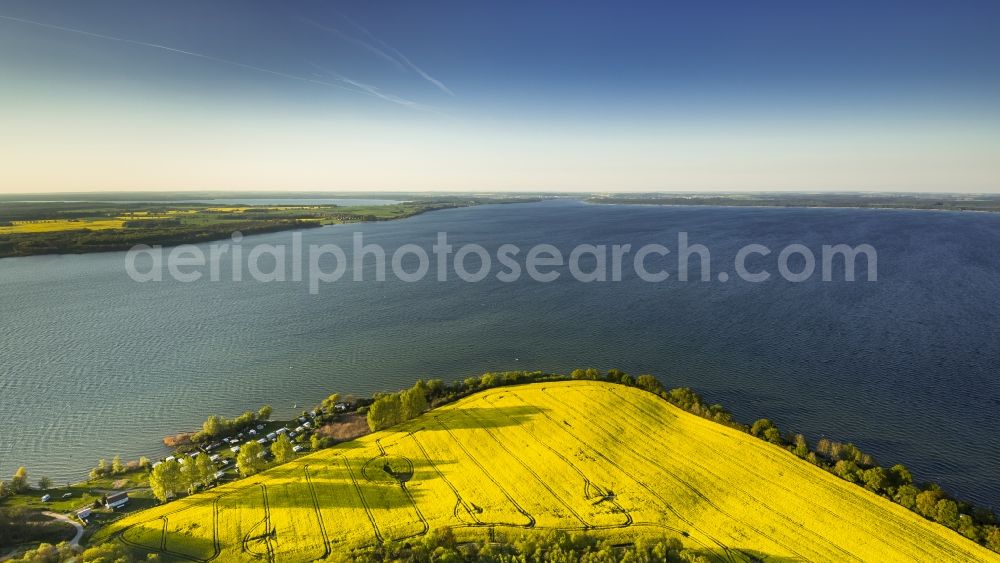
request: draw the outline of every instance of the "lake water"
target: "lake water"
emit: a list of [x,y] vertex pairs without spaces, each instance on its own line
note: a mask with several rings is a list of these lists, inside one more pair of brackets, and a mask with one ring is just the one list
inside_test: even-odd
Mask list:
[[[885,464],[905,462],[920,479],[935,480],[960,497],[1000,508],[996,463],[1000,456],[1000,215],[886,210],[728,208],[587,205],[573,200],[443,210],[398,221],[325,227],[303,232],[305,243],[335,243],[349,250],[355,230],[391,250],[408,242],[430,248],[438,231],[447,231],[454,245],[475,241],[493,252],[499,245],[552,243],[567,253],[576,244],[660,243],[676,250],[678,230],[712,249],[713,272],[729,270],[738,247],[757,242],[777,250],[791,243],[804,243],[818,253],[821,244],[871,244],[879,251],[878,282],[809,281],[646,283],[627,273],[623,282],[582,284],[565,274],[555,282],[447,281],[354,283],[344,279],[311,296],[305,284],[243,282],[135,283],[125,274],[123,253],[0,259],[0,475],[7,476],[24,463],[34,479],[44,474],[62,481],[81,477],[101,457],[163,456],[162,436],[195,427],[210,413],[231,415],[270,402],[280,416],[313,404],[330,392],[366,394],[408,386],[418,377],[462,378],[486,371],[524,369],[562,370],[590,366],[656,374],[669,385],[688,385],[730,408],[744,422],[766,415],[786,429],[858,443]],[[243,242],[289,243],[289,232],[247,237]]]

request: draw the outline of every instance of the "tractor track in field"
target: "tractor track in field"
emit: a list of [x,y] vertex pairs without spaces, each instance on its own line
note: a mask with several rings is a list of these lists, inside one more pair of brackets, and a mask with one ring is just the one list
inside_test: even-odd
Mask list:
[[369,521],[373,529],[376,539],[377,544],[381,545],[385,541],[378,527],[371,509],[362,491],[348,459],[342,455],[338,455],[347,471],[349,475]]
[[[735,488],[779,519],[789,524],[790,528],[798,527],[796,522],[786,515],[774,509],[737,485],[733,485]],[[818,534],[810,531],[813,541],[827,546],[840,553],[846,558],[861,561],[858,557],[845,550],[842,546],[837,545]],[[661,419],[647,409],[624,397],[612,388],[608,390],[624,403],[632,407],[635,411],[643,414],[654,421]],[[689,459],[688,462],[704,473],[717,479],[720,477],[695,459]],[[800,495],[778,482],[774,482],[775,486],[796,498],[803,499]],[[731,462],[748,472],[745,466],[736,460]],[[829,514],[834,515],[827,507],[819,507]],[[661,455],[670,456],[668,452]]]
[[[544,410],[526,401],[519,395],[512,392],[512,396],[526,405],[535,408],[537,412],[550,421],[553,426],[585,447],[601,458],[611,467],[619,472],[624,476],[638,485],[659,501],[662,506],[679,520],[700,532],[690,521],[680,514],[656,492],[654,488],[627,471],[618,464],[606,456],[597,448],[578,436],[567,430],[556,420]],[[680,534],[691,539],[707,549],[712,547],[690,536],[685,530],[657,522],[633,522],[632,527],[646,526],[663,529]],[[728,553],[728,548],[707,534],[705,535]]]
[[593,527],[582,517],[544,481],[530,465],[525,462],[504,444],[487,428],[483,425],[482,421],[474,416],[470,412],[458,409],[456,412],[460,412],[466,418],[470,419],[478,425],[477,430],[483,431],[505,452],[515,461],[525,469],[535,480],[540,485],[560,504],[575,518],[582,524],[582,528],[570,527],[566,529],[587,530]]
[[[272,545],[272,539],[273,531],[271,526],[269,500],[266,485],[262,483],[256,485],[261,488],[262,502],[262,506],[264,513],[264,518],[250,529],[244,536],[242,540],[242,551],[247,554],[256,559],[265,559],[270,563],[274,563],[274,549]],[[250,548],[251,542],[258,540],[263,543],[265,549],[265,553],[259,553]],[[258,536],[253,536],[254,531],[263,524],[264,532]]]
[[417,446],[428,463],[439,477],[448,487],[456,497],[456,504],[453,510],[455,517],[460,521],[462,520],[459,509],[463,509],[473,521],[472,523],[465,523],[462,527],[479,528],[486,528],[498,526],[527,529],[533,526],[508,522],[484,522],[478,518],[475,512],[464,499],[455,484],[447,477],[430,457],[426,449],[415,434],[422,428],[407,434]]
[[313,484],[311,475],[309,471],[309,464],[304,464],[303,469],[304,478],[307,484],[318,524],[319,529],[323,542],[324,550],[323,559],[327,558],[332,552],[332,547],[322,515],[319,500]]
[[[573,436],[580,442],[625,474],[630,476],[634,482],[658,499],[663,506],[682,522],[708,539],[726,554],[725,558],[715,555],[719,559],[725,562],[733,562],[733,550],[710,534],[701,529],[690,520],[682,515],[667,502],[662,497],[654,488],[640,479],[631,475],[616,463],[605,456],[596,448],[580,438],[567,431],[569,435]],[[658,467],[682,486],[689,489],[701,498],[701,494],[688,483],[657,463],[626,444],[616,435],[599,425],[594,426],[605,434],[608,438],[636,457],[654,466]],[[541,387],[540,392],[576,413],[585,422],[588,418],[576,408],[563,401],[559,401],[548,392],[546,387]],[[688,534],[687,537],[702,544],[706,549],[711,549],[711,546],[706,545]],[[718,509],[714,504],[709,501],[709,505],[732,518],[732,516]],[[763,537],[769,537],[760,531],[750,527]],[[515,394],[519,400],[528,404],[523,398]],[[687,531],[679,530],[683,534],[687,534]],[[806,561],[799,553],[795,554]]]
[[[595,498],[607,499],[614,494],[594,483],[586,473],[559,451],[542,441],[532,432],[524,432],[535,442],[549,451],[575,472],[583,480],[584,488],[584,500],[591,500]],[[615,498],[610,498],[610,504],[615,508],[609,513],[625,515],[625,521],[620,524],[614,524],[598,525],[588,524],[588,529],[600,530],[605,529],[625,528],[631,525],[633,521],[631,514],[620,505]],[[509,421],[516,423],[514,419],[506,414],[501,414]],[[488,430],[486,431],[500,444],[500,440]],[[536,479],[543,482],[535,472],[531,470]],[[591,496],[590,489],[595,489],[598,493]],[[488,397],[493,395],[483,397],[484,402],[488,402]],[[480,420],[469,412],[468,415],[475,419]],[[514,455],[522,465],[527,465]],[[510,450],[501,444],[504,449]]]
[[[418,532],[397,538],[392,538],[396,541],[400,541],[424,535],[429,531],[429,524],[416,502],[411,492],[406,485],[406,482],[412,478],[414,474],[414,466],[412,460],[404,456],[394,456],[406,463],[409,470],[409,478],[405,479],[400,479],[394,474],[392,474],[417,516],[423,530]],[[389,456],[381,442],[381,439],[376,439],[376,445],[379,450],[379,455],[367,461],[362,469],[362,474],[368,481],[377,483],[377,480],[368,477],[367,472],[369,465],[377,459],[386,458],[388,460]]]
[[[641,407],[621,395],[614,387],[607,389],[622,401],[631,405],[639,412],[643,413],[654,421],[660,421],[661,411],[651,411],[649,407]],[[750,442],[756,449],[770,459],[779,462],[787,461],[774,454],[778,452],[772,452],[765,442]],[[809,500],[793,489],[776,480],[769,480],[773,485],[793,497],[808,503]],[[963,555],[955,547],[942,541],[938,538],[929,538],[933,543],[953,553],[957,560]],[[857,556],[845,551],[842,547],[822,538],[823,537],[813,531],[813,535],[821,538],[823,542],[838,551],[853,559],[860,560]],[[765,505],[767,509],[781,519],[792,524],[796,523],[787,516],[778,512]],[[888,523],[899,532],[904,531],[893,518],[887,518],[882,520]],[[748,473],[752,472],[745,464],[733,458],[732,463]],[[816,507],[834,518],[838,517],[828,506],[821,506]],[[884,536],[877,536],[876,540],[890,547]],[[851,498],[846,500],[856,507],[859,503],[858,499]],[[922,551],[929,559],[933,557],[926,549],[915,546]],[[699,468],[710,474],[714,474],[703,465],[695,463]],[[721,435],[721,429],[712,429],[712,431]],[[745,494],[759,502],[754,496],[741,490]]]
[[521,506],[513,497],[493,476],[482,464],[478,459],[474,457],[441,419],[441,415],[435,415],[433,420],[446,431],[452,440],[481,471],[501,492],[514,507],[529,520],[528,524],[523,528],[535,528],[536,524],[536,519]]
[[[112,536],[123,544],[143,550],[167,554],[175,558],[202,563],[206,563],[215,559],[221,554],[221,547],[218,530],[218,504],[221,497],[226,495],[217,495],[210,501],[199,502],[191,506],[186,506],[159,516],[156,520],[162,520],[159,543],[157,548],[129,540],[126,535],[130,530],[148,522],[140,522],[127,527]],[[207,558],[200,558],[187,554],[170,550],[166,547],[169,519],[170,515],[193,509],[204,504],[211,504],[213,517],[213,554]]]

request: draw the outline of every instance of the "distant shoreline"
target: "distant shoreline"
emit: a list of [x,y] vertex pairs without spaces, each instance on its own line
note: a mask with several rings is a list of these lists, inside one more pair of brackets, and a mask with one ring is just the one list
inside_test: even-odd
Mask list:
[[0,211],[0,259],[5,258],[47,255],[74,255],[127,250],[141,244],[166,247],[223,240],[238,231],[245,236],[320,227],[325,225],[385,221],[408,218],[431,211],[489,204],[536,202],[539,198],[429,198],[421,200],[374,206],[302,205],[252,205],[221,207],[203,203],[171,203],[61,202],[13,202]]
[[965,200],[930,198],[913,198],[909,202],[887,201],[894,198],[874,198],[870,201],[862,201],[868,198],[858,196],[852,201],[840,201],[841,197],[807,199],[800,196],[779,196],[757,199],[719,196],[721,197],[661,197],[639,198],[609,197],[591,197],[583,199],[584,203],[600,205],[629,205],[687,207],[722,207],[745,208],[767,207],[774,208],[830,209],[910,210],[915,211],[977,212],[994,213],[1000,212],[1000,197],[990,197],[974,200]]

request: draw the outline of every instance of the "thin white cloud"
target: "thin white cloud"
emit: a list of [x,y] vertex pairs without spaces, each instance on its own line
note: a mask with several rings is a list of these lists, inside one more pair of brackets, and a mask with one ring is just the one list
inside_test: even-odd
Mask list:
[[374,86],[346,77],[315,63],[309,63],[323,73],[344,84],[350,85],[359,91],[384,100],[411,108],[420,110],[431,111],[429,108],[418,103],[395,95],[384,92]]
[[415,109],[424,109],[418,104],[408,100],[384,93],[373,87],[347,78],[329,71],[323,71],[336,78],[338,82],[334,82],[296,75],[201,53],[180,49],[160,44],[124,38],[20,18],[0,15],[0,19],[17,22],[69,33],[161,50],[192,57],[292,80],[320,85],[372,96],[394,103]]
[[454,92],[442,82],[430,75],[414,63],[400,51],[376,36],[365,27],[345,15],[341,14],[341,17],[367,36],[374,44],[364,40],[350,35],[337,28],[323,25],[300,17],[302,21],[327,32],[332,33],[349,42],[360,46],[382,58],[389,61],[401,69],[408,68],[426,81],[433,85],[446,94],[454,96]]
[[407,69],[402,62],[383,50],[367,42],[349,35],[337,28],[329,26],[304,18],[296,18],[300,21],[321,30],[335,35],[346,41],[361,47],[373,53],[378,57],[391,63],[401,70]]

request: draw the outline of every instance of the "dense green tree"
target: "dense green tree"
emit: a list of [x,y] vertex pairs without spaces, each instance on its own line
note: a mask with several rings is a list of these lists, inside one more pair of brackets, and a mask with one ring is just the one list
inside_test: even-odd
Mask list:
[[886,471],[881,467],[875,467],[861,471],[861,480],[866,489],[879,493],[883,492],[889,483],[889,478]]
[[369,426],[372,431],[376,431],[393,426],[402,421],[403,410],[401,398],[398,394],[390,394],[378,398],[370,407],[367,415],[367,419]]
[[774,427],[770,427],[763,431],[763,438],[769,442],[776,444],[782,444],[783,440],[780,432],[778,428]]
[[943,496],[940,490],[930,489],[917,494],[915,501],[915,505],[918,513],[928,518],[935,518],[937,513],[937,503]]
[[151,463],[149,459],[145,456],[141,456],[138,461],[138,466],[140,469],[147,470],[151,468]]
[[636,386],[643,389],[657,394],[663,391],[663,387],[659,380],[653,376],[648,374],[642,374],[636,380]]
[[8,483],[5,481],[0,480],[0,498],[2,498],[14,494],[10,487]]
[[427,381],[428,392],[430,397],[439,397],[445,390],[445,386],[444,382],[440,379],[431,379]]
[[852,460],[839,460],[834,466],[834,472],[842,478],[853,483],[858,483],[860,479],[858,473],[859,473],[859,469],[856,463]]
[[266,421],[270,419],[273,412],[272,406],[268,405],[263,405],[258,411],[257,416],[257,420],[262,421]]
[[954,529],[958,527],[959,522],[958,515],[959,517],[958,504],[953,500],[944,498],[937,501],[935,508],[935,512],[934,519],[941,524]]
[[802,434],[796,434],[793,440],[792,451],[797,457],[806,458],[810,452],[809,450],[808,443]]
[[997,524],[997,516],[992,510],[984,507],[974,507],[972,511],[972,516],[977,524],[988,525]]
[[126,550],[124,544],[117,542],[106,542],[90,547],[83,552],[82,556],[82,560],[87,563],[128,563],[134,561]]
[[244,476],[248,476],[256,474],[263,470],[267,464],[261,455],[264,451],[262,445],[254,441],[250,441],[242,446],[237,456],[236,466],[239,472]]
[[692,410],[697,407],[702,403],[701,397],[690,388],[683,387],[671,389],[666,398],[672,403],[686,410]]
[[38,486],[40,490],[47,490],[51,488],[53,484],[52,480],[46,476],[42,476],[38,482]]
[[199,467],[193,458],[187,458],[180,466],[181,482],[180,487],[189,493],[193,493],[202,480],[202,476],[199,472]]
[[[607,381],[615,383],[620,383],[626,374],[625,372],[619,369],[611,369],[607,372],[606,379]],[[596,375],[596,371],[595,369],[594,375]]]
[[889,475],[890,485],[894,487],[899,487],[903,485],[907,485],[912,483],[912,476],[910,471],[903,464],[896,464],[890,468]]
[[995,551],[1000,553],[1000,527],[993,525],[985,527],[982,531],[983,535],[983,540],[986,546]]
[[204,422],[202,428],[202,433],[208,436],[216,436],[221,434],[224,430],[224,419],[217,415],[210,415]]
[[750,432],[753,436],[760,437],[764,437],[764,433],[767,429],[776,427],[770,419],[758,419],[752,424]]
[[182,478],[180,464],[175,460],[169,460],[161,463],[152,469],[149,478],[149,485],[155,498],[164,502],[177,492],[182,489]]
[[958,519],[957,531],[966,537],[974,541],[979,542],[981,539],[981,531],[979,527],[971,516],[967,514],[959,514]]
[[570,378],[577,380],[587,379],[587,372],[583,369],[578,368],[573,370],[570,374]]
[[289,438],[284,434],[280,434],[271,447],[271,451],[275,459],[275,463],[282,464],[291,460],[294,454],[293,450],[293,446]]
[[111,473],[117,475],[125,473],[125,468],[122,462],[120,455],[115,455],[112,461],[111,468]]
[[428,409],[425,386],[416,386],[402,393],[401,400],[402,414],[401,416],[403,420],[408,420],[417,417]]
[[27,491],[29,487],[28,480],[27,469],[23,466],[18,468],[11,479],[9,484],[11,489],[15,494]]
[[916,501],[917,497],[920,493],[920,491],[916,486],[909,484],[898,486],[892,500],[910,510],[916,510]]
[[208,485],[213,479],[215,471],[215,467],[209,456],[201,452],[193,461],[193,464],[196,468],[196,475],[198,476],[198,480],[204,485]]
[[320,409],[325,412],[330,413],[335,412],[335,405],[340,401],[340,397],[339,393],[332,393],[325,398],[320,404]]

